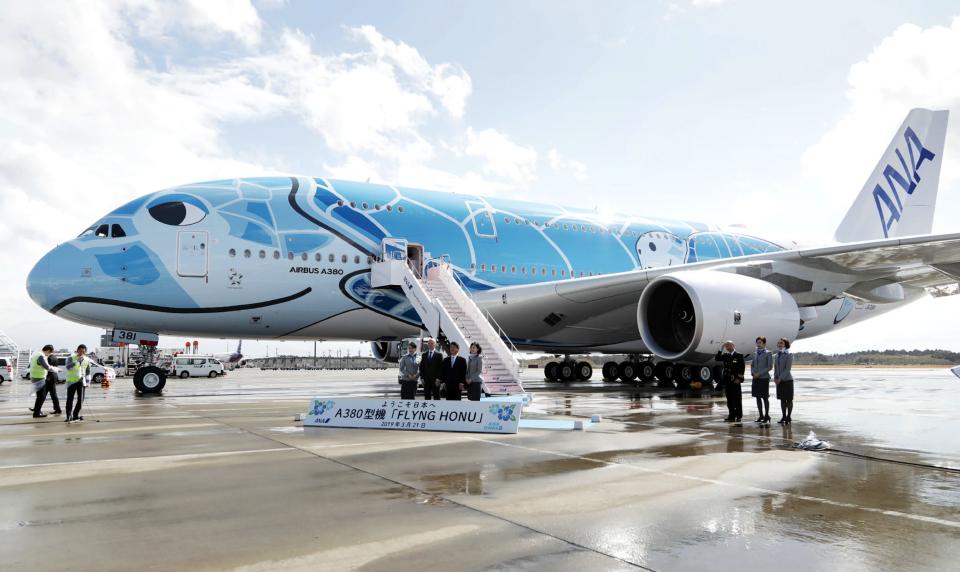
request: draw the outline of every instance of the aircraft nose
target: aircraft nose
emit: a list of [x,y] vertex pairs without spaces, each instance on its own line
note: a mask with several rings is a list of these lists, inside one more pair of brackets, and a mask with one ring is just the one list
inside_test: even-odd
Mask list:
[[42,308],[50,312],[63,298],[64,293],[70,290],[70,285],[81,277],[77,275],[76,264],[69,264],[71,259],[77,260],[78,250],[74,247],[66,243],[55,248],[42,257],[35,265],[28,275],[26,285],[27,291],[31,299]]

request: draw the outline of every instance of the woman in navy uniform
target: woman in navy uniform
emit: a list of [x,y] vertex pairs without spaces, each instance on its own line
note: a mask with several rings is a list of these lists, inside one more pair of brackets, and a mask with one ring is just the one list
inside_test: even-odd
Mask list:
[[774,362],[774,381],[776,385],[776,396],[780,402],[782,414],[782,418],[777,422],[780,424],[788,424],[792,423],[792,414],[794,394],[794,380],[791,372],[793,360],[792,354],[789,352],[790,342],[784,338],[780,338],[777,345],[779,350],[776,354]]
[[755,398],[759,412],[759,416],[755,423],[769,423],[769,393],[770,371],[773,367],[773,354],[766,347],[767,341],[764,336],[758,336],[756,340],[756,350],[751,362],[751,370],[752,380],[751,395]]

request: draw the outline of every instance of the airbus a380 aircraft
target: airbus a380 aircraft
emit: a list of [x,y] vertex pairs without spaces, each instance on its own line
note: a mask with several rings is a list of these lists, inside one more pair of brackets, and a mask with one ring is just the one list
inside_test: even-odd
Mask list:
[[[652,218],[651,213],[605,217],[586,209],[479,196],[307,177],[278,177],[225,180],[193,184],[148,194],[118,208],[43,257],[28,276],[27,287],[32,300],[51,313],[83,324],[161,334],[242,338],[372,340],[379,358],[395,358],[393,341],[419,336],[423,324],[400,288],[371,288],[370,264],[381,256],[385,239],[406,238],[409,258],[420,263],[444,255],[478,306],[487,309],[519,349],[564,354],[580,352],[625,353],[633,358],[604,366],[604,376],[631,379],[653,375],[655,359],[661,377],[710,379],[710,362],[721,340],[731,339],[748,348],[756,336],[806,338],[834,330],[917,300],[930,289],[948,287],[960,281],[960,234],[930,235],[948,115],[947,111],[911,110],[828,245],[814,249],[759,237],[742,228]],[[134,379],[141,391],[160,391],[164,380],[154,373],[146,383],[142,374]]]

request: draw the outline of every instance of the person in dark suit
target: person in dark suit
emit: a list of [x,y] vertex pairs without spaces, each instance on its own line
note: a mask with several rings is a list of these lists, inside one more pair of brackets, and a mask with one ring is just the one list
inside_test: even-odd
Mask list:
[[776,385],[776,396],[780,402],[782,414],[782,418],[777,423],[787,425],[792,424],[792,414],[794,394],[794,380],[792,374],[792,369],[793,357],[789,350],[790,348],[790,342],[784,338],[780,338],[777,345],[779,350],[776,354],[774,361],[774,381]]
[[426,400],[440,400],[440,385],[442,380],[443,366],[443,355],[436,347],[436,342],[432,339],[427,339],[427,350],[422,353],[419,367],[420,377],[422,381]]
[[450,342],[450,355],[443,360],[442,371],[442,377],[447,400],[461,400],[461,394],[464,388],[466,381],[467,362],[464,358],[459,356],[459,344],[456,342]]
[[721,349],[714,358],[722,365],[721,379],[724,384],[729,416],[723,420],[727,422],[740,422],[742,417],[742,395],[741,386],[745,370],[745,364],[744,357],[741,353],[737,352],[733,341],[725,341]]

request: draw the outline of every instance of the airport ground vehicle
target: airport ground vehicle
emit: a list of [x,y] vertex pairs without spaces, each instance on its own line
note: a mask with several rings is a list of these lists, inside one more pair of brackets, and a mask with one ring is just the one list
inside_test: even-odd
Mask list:
[[5,381],[9,381],[13,379],[14,372],[13,369],[13,362],[12,358],[0,358],[0,385]]
[[179,356],[175,358],[172,363],[171,375],[178,376],[182,378],[195,377],[207,377],[214,378],[225,374],[224,366],[219,360],[211,356],[201,356],[193,355],[191,356]]

